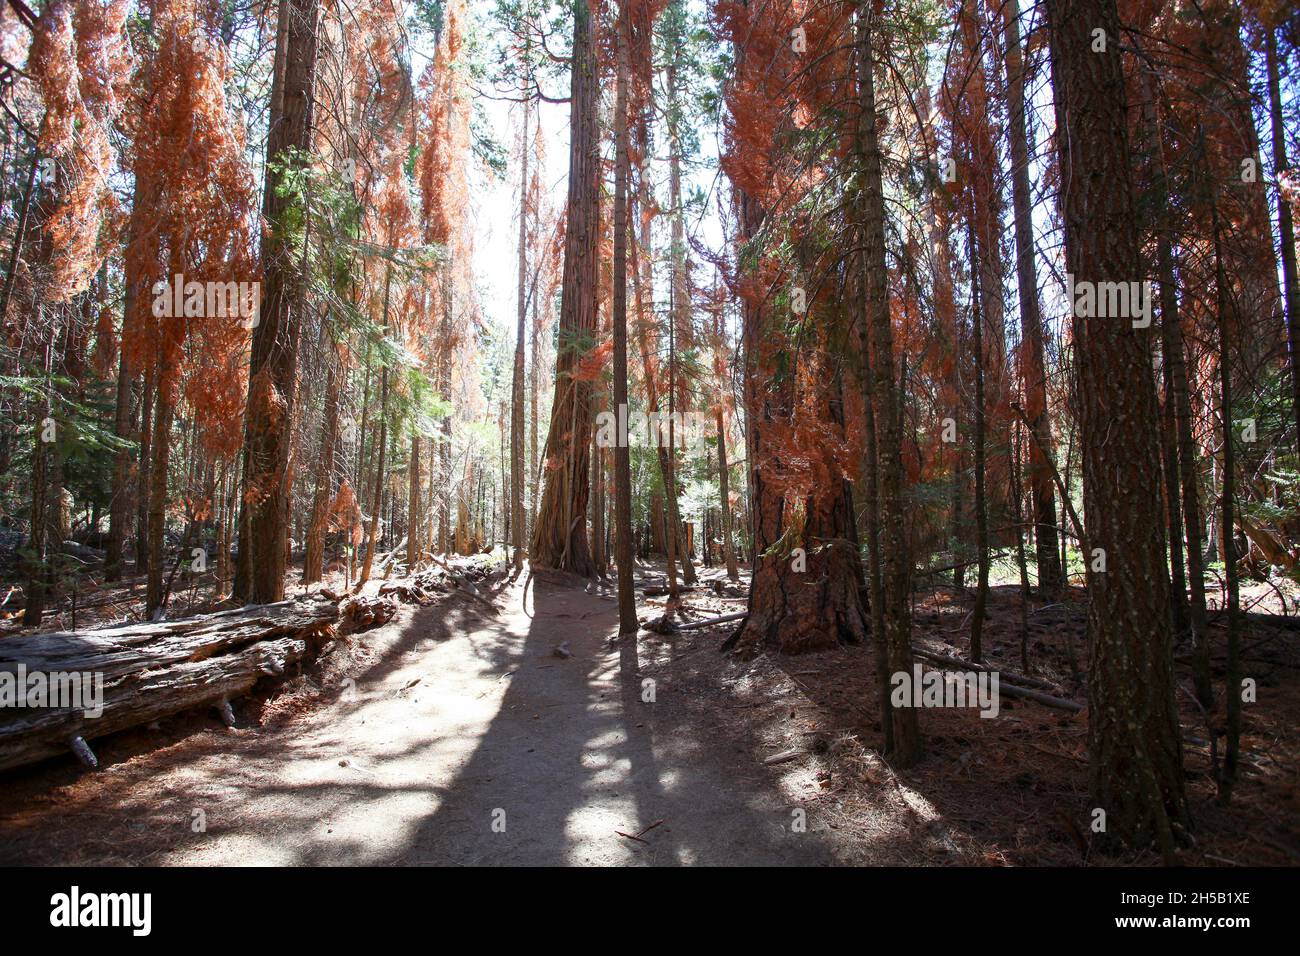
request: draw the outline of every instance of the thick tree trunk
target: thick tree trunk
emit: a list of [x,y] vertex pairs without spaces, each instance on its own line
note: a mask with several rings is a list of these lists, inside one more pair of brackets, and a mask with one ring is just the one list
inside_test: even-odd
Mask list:
[[554,400],[544,458],[547,463],[546,479],[529,555],[535,566],[565,570],[590,578],[594,570],[587,537],[591,416],[591,383],[574,374],[588,350],[596,328],[599,157],[597,147],[598,74],[589,0],[573,0],[575,26],[571,72],[570,160],[560,323],[560,341],[557,353]]
[[[268,168],[262,214],[271,228],[263,247],[264,284],[258,324],[252,338],[245,434],[243,516],[236,593],[251,603],[270,603],[283,599],[288,547],[289,465],[292,440],[297,338],[295,324],[302,321],[301,309],[294,308],[301,296],[300,281],[295,277],[294,248],[285,230],[289,211],[297,199],[280,191],[286,174]],[[268,164],[302,161],[311,148],[311,103],[317,51],[317,19],[319,0],[280,0],[284,7],[284,58],[277,63],[278,95],[272,99],[267,148]]]
[[[1179,831],[1188,823],[1170,646],[1164,528],[1157,507],[1160,483],[1159,423],[1151,356],[1150,330],[1134,328],[1127,317],[1074,317],[1075,372],[1084,466],[1084,497],[1090,553],[1086,558],[1089,600],[1089,768],[1092,805],[1106,812],[1106,838],[1136,847],[1156,844],[1169,858]],[[1055,101],[1067,270],[1075,284],[1140,280],[1141,255],[1130,167],[1131,161],[1121,49],[1121,25],[1114,0],[1055,0],[1047,8]],[[1096,29],[1104,30],[1105,52],[1093,52]]]

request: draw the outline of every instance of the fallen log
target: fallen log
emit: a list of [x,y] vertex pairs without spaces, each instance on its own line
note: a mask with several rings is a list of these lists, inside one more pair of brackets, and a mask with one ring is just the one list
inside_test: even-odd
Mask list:
[[1012,683],[1028,687],[1049,691],[1060,691],[1057,685],[1047,681],[999,668],[992,668],[986,665],[978,664],[958,658],[914,647],[913,651],[914,655],[928,661],[959,669],[986,672],[997,670],[1003,683]]
[[261,677],[283,675],[286,666],[307,657],[321,641],[333,638],[340,611],[335,602],[311,597],[269,605],[253,606],[173,621],[134,624],[94,631],[19,635],[0,640],[0,672],[9,672],[8,684],[16,684],[18,675],[92,675],[82,683],[103,686],[98,700],[82,698],[76,707],[0,707],[0,771],[73,751],[84,761],[89,750],[86,741],[157,720],[185,710],[205,706],[218,706],[224,719],[230,711],[221,705],[250,691]]
[[[671,588],[667,586],[658,584],[653,584],[641,588],[644,596],[651,597],[665,596],[671,594]],[[677,588],[678,593],[692,592],[701,589],[696,586],[679,585]]]
[[1085,705],[1073,700],[1048,694],[1022,685],[1027,684],[1053,689],[1055,685],[1016,673],[979,664],[913,647],[913,654],[921,659],[940,664],[949,669],[982,672],[996,672],[999,676],[999,694],[1011,697],[1032,700],[1047,706],[1077,713],[1085,710]]
[[669,634],[692,630],[743,619],[748,616],[748,612],[737,612],[679,625],[674,624],[665,616],[642,626],[646,629],[661,633]]
[[1070,711],[1076,713],[1082,712],[1085,708],[1084,704],[1069,699],[1057,697],[1010,683],[999,681],[999,694],[1017,698],[1028,699],[1052,708]]
[[342,616],[354,625],[357,630],[384,624],[393,617],[397,610],[396,601],[391,597],[382,594],[376,597],[361,595],[349,598],[342,603],[339,609]]

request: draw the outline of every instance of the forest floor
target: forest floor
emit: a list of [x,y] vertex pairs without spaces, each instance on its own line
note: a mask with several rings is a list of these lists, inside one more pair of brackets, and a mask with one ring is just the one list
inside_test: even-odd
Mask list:
[[[1124,863],[1089,852],[1085,716],[1003,697],[999,717],[984,720],[973,710],[923,710],[928,758],[916,768],[896,772],[878,756],[878,700],[871,649],[851,646],[795,657],[742,661],[717,651],[733,624],[618,642],[613,592],[553,574],[538,574],[529,584],[500,579],[478,599],[453,591],[426,607],[403,607],[389,624],[339,642],[302,675],[236,704],[237,728],[227,730],[213,713],[191,713],[95,742],[102,769],[90,775],[69,759],[53,761],[0,776],[0,863],[119,864],[1035,864]],[[1197,843],[1184,856],[1193,865],[1300,863],[1300,630],[1261,624],[1246,639],[1247,674],[1258,675],[1260,703],[1245,707],[1244,765],[1232,808],[1217,806],[1206,719],[1180,690],[1189,794]],[[1080,591],[1062,601],[1031,604],[1027,646],[1033,672],[1083,700],[1068,674],[1067,641],[1082,655],[1085,606]],[[964,656],[970,595],[938,586],[916,594],[917,647]],[[1019,589],[994,588],[985,640],[987,660],[1020,671]],[[737,591],[702,589],[685,594],[687,613],[699,618],[744,609]],[[642,598],[642,617],[655,617],[664,599]]]

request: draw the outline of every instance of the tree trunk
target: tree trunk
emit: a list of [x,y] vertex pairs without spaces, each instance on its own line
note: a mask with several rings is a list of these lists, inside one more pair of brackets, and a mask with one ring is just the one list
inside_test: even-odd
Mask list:
[[1216,201],[1210,198],[1215,268],[1218,342],[1220,433],[1223,461],[1221,495],[1224,570],[1226,599],[1226,633],[1227,655],[1225,679],[1226,725],[1225,756],[1219,783],[1219,799],[1225,804],[1229,802],[1237,779],[1240,747],[1242,694],[1240,664],[1239,588],[1235,542],[1234,501],[1234,448],[1228,306],[1229,292],[1222,257],[1221,234]]
[[[131,499],[129,489],[131,452],[128,448],[116,452],[114,456],[110,504],[110,523],[104,573],[106,582],[121,579],[123,553]],[[119,355],[114,422],[114,433],[121,441],[129,441],[132,432],[131,409],[131,390],[132,374],[125,345],[127,316],[131,315],[135,294],[133,287],[128,283],[125,293],[126,303],[124,310],[122,344]]]
[[521,142],[521,172],[519,221],[518,303],[517,330],[512,382],[510,458],[510,488],[509,519],[513,548],[513,562],[516,573],[522,570],[525,550],[524,487],[524,409],[525,329],[528,302],[527,275],[528,210],[527,205],[530,142],[528,137],[531,106],[530,101],[525,101]]
[[989,574],[989,538],[987,517],[985,379],[984,315],[980,292],[980,262],[982,250],[976,241],[973,219],[968,221],[968,233],[972,262],[972,340],[975,362],[974,428],[974,505],[976,529],[977,567],[977,584],[974,606],[971,618],[970,647],[971,661],[982,663],[982,633],[988,594]]
[[329,505],[334,492],[338,437],[339,393],[339,359],[332,345],[327,347],[326,359],[329,365],[321,434],[320,453],[311,513],[305,543],[303,584],[318,583],[323,577],[325,544],[327,529]]
[[[1293,218],[1290,204],[1279,194],[1277,202],[1284,290],[1284,304],[1292,388],[1293,416],[1297,448],[1300,448],[1300,281],[1298,277]],[[1268,24],[1265,29],[1266,64],[1274,174],[1275,180],[1288,168],[1286,136],[1282,113],[1276,29]]]
[[1035,264],[1029,165],[1030,147],[1026,119],[1024,66],[1019,23],[1020,12],[1017,0],[1009,0],[1003,7],[1006,60],[1010,150],[1012,163],[1012,185],[1022,343],[1019,365],[1027,417],[1036,439],[1028,443],[1029,462],[1028,475],[1033,503],[1035,545],[1039,587],[1057,591],[1062,583],[1062,569],[1058,555],[1053,479],[1054,464],[1048,450],[1053,448],[1047,403],[1044,334]]
[[[617,51],[616,101],[614,117],[616,148],[614,204],[612,329],[613,337],[613,403],[618,416],[628,407],[627,309],[627,272],[629,137],[627,123],[627,103],[629,76],[630,15],[628,1],[619,4]],[[618,575],[619,632],[621,636],[635,635],[638,630],[633,575],[632,516],[630,457],[627,436],[618,434],[614,446],[614,515],[615,553]]]
[[591,421],[591,383],[573,374],[587,353],[595,332],[599,224],[598,195],[599,159],[597,141],[598,74],[589,0],[573,0],[575,26],[571,72],[570,160],[560,323],[553,405],[544,458],[548,469],[529,556],[536,566],[564,570],[589,578],[594,570],[587,537],[586,516],[589,493],[589,465]]
[[[1105,839],[1141,848],[1154,843],[1171,859],[1178,829],[1188,824],[1170,645],[1164,527],[1154,501],[1160,488],[1159,425],[1148,330],[1132,328],[1129,320],[1115,317],[1091,318],[1074,316],[1075,371],[1084,469],[1084,498],[1090,554],[1085,554],[1089,600],[1089,763],[1092,806],[1106,813]],[[1055,0],[1047,8],[1060,170],[1067,272],[1076,284],[1139,280],[1141,255],[1130,167],[1131,161],[1121,49],[1121,28],[1115,0]],[[1093,52],[1096,29],[1104,30],[1105,52]]]
[[668,517],[674,532],[671,540],[675,558],[680,561],[684,585],[693,586],[698,580],[693,566],[690,549],[679,545],[682,541],[682,526],[676,474],[676,453],[673,442],[678,396],[686,391],[680,388],[677,358],[679,348],[691,346],[689,339],[683,343],[678,341],[688,336],[691,322],[691,309],[681,181],[681,149],[678,126],[678,71],[675,63],[671,63],[666,71],[669,102],[667,123],[669,135],[670,195],[672,206],[670,265],[671,313],[669,332],[669,375],[668,380],[669,444],[665,458],[669,471],[665,478]]
[[733,581],[739,581],[739,575],[735,551],[732,540],[732,511],[730,501],[730,483],[725,420],[721,402],[715,408],[716,427],[718,439],[719,463],[720,517],[723,557],[726,565],[728,578]]
[[[1186,603],[1187,618],[1193,649],[1193,677],[1197,700],[1207,708],[1213,703],[1213,693],[1209,663],[1202,543],[1204,539],[1198,475],[1198,456],[1192,432],[1192,415],[1176,282],[1173,249],[1173,222],[1168,200],[1168,173],[1162,154],[1153,158],[1155,166],[1151,193],[1155,204],[1156,251],[1160,296],[1161,341],[1163,376],[1166,388],[1166,414],[1172,417],[1174,453],[1172,460],[1177,468],[1178,480],[1171,491],[1171,508],[1181,509],[1186,545],[1184,556],[1189,590]],[[1143,101],[1146,124],[1152,138],[1153,148],[1160,148],[1158,113],[1154,78],[1146,74]]]
[[407,552],[406,556],[408,572],[413,572],[420,555],[420,527],[418,518],[420,502],[421,468],[419,451],[420,443],[419,435],[413,430],[410,436],[410,455],[408,465],[408,479]]
[[138,432],[140,439],[140,449],[138,466],[136,472],[136,532],[135,545],[137,574],[148,565],[148,543],[149,513],[147,487],[149,469],[153,451],[151,446],[153,429],[152,422],[156,388],[156,375],[151,367],[146,373],[142,386]]
[[148,508],[149,520],[146,601],[146,617],[151,618],[161,609],[163,600],[163,567],[165,555],[165,529],[171,430],[174,409],[165,380],[168,374],[160,369],[160,382],[155,403],[152,444],[153,452],[148,483]]
[[[356,587],[358,592],[369,580],[378,543],[377,531],[382,509],[382,499],[387,447],[387,409],[389,386],[389,368],[384,364],[381,373],[381,396],[379,414],[380,421],[379,442],[371,502],[372,506],[366,542],[366,556]],[[391,267],[386,270],[383,312],[383,334],[387,334],[390,301]]]
[[290,495],[288,469],[292,440],[297,338],[295,324],[302,321],[301,309],[294,308],[302,293],[292,260],[295,251],[285,228],[296,198],[280,191],[287,171],[278,174],[268,167],[273,163],[304,163],[311,148],[311,103],[317,51],[317,14],[320,0],[280,0],[284,8],[284,59],[277,63],[278,96],[273,98],[267,146],[268,165],[262,214],[270,227],[263,249],[264,285],[258,323],[252,338],[245,434],[243,516],[239,553],[243,573],[237,573],[236,594],[250,603],[272,603],[283,599],[288,542],[287,524]]
[[[890,318],[885,238],[885,212],[874,81],[873,21],[875,14],[871,5],[862,1],[857,10],[857,79],[860,114],[857,148],[863,175],[859,209],[864,293],[861,352],[871,354],[871,386],[863,401],[873,402],[876,433],[881,606],[883,633],[880,638],[890,674],[912,672],[911,634],[910,567],[905,536],[905,509],[898,398],[894,374],[892,322]],[[892,757],[898,767],[917,763],[924,751],[916,709],[896,707],[886,697],[882,702],[882,722],[892,722]]]

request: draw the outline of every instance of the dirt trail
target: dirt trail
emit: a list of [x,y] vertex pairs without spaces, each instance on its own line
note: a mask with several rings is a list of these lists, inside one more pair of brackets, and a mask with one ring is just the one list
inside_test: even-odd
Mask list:
[[0,861],[179,864],[825,864],[833,861],[828,831],[816,826],[792,833],[793,802],[780,788],[778,768],[763,767],[748,747],[660,681],[653,703],[644,702],[640,663],[631,641],[610,643],[618,620],[612,600],[535,578],[525,608],[518,584],[498,594],[499,615],[460,595],[432,607],[407,612],[382,630],[351,639],[366,641],[371,658],[354,669],[355,688],[298,715],[257,730],[229,732],[211,729],[76,779],[63,767],[69,785],[47,793],[35,791],[0,809]]

